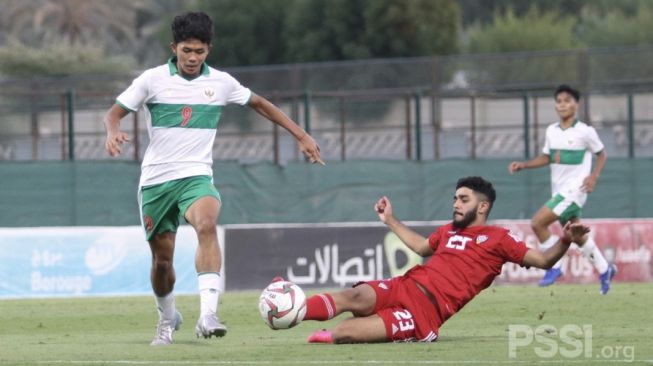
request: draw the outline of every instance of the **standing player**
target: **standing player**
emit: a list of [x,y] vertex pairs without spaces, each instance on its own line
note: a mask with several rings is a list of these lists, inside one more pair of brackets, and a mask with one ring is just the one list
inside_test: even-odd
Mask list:
[[[580,93],[567,85],[560,85],[555,92],[555,109],[561,121],[548,126],[542,155],[525,162],[512,162],[508,167],[510,174],[525,169],[538,168],[549,164],[551,171],[551,182],[552,198],[536,212],[531,221],[531,226],[543,249],[550,247],[558,241],[558,237],[550,232],[549,226],[558,220],[563,227],[567,221],[578,222],[581,216],[581,210],[586,201],[588,194],[592,192],[606,162],[607,156],[604,150],[604,146],[594,128],[578,120],[577,112]],[[600,294],[607,294],[610,288],[611,281],[617,271],[615,265],[609,265],[592,238],[588,237],[580,242],[576,242],[581,248],[582,253],[594,266],[600,275]],[[548,286],[554,283],[562,274],[562,263],[558,262],[546,272],[539,285]],[[596,163],[592,171],[592,153],[596,155]]]
[[181,315],[176,310],[173,292],[175,277],[173,262],[176,232],[180,213],[197,233],[199,244],[196,251],[195,265],[198,276],[200,299],[200,316],[195,329],[197,337],[224,336],[227,330],[217,317],[221,255],[217,240],[216,227],[221,205],[220,196],[212,181],[212,152],[218,121],[224,106],[232,103],[249,106],[261,115],[286,129],[297,139],[300,149],[312,163],[321,163],[320,150],[314,139],[266,99],[253,93],[228,74],[210,67],[204,62],[212,47],[213,23],[205,13],[197,12],[176,16],[172,23],[173,40],[171,44],[173,55],[166,64],[145,71],[121,94],[107,113],[104,121],[107,131],[106,148],[111,156],[120,155],[122,144],[128,140],[128,135],[119,129],[120,119],[144,106],[148,119],[149,144],[143,160],[138,196],[143,226],[152,252],[151,281],[160,318],[152,345],[163,345],[172,343],[172,332],[178,329],[182,321]]
[[307,308],[304,320],[327,320],[349,310],[355,317],[344,320],[332,329],[318,331],[309,336],[308,343],[342,343],[408,341],[436,341],[441,325],[481,291],[489,286],[495,277],[500,274],[503,264],[509,262],[541,268],[549,268],[565,253],[571,242],[580,240],[590,229],[580,224],[567,224],[564,229],[565,236],[545,252],[531,249],[505,229],[486,225],[486,221],[495,200],[496,194],[492,184],[480,177],[468,177],[458,180],[453,203],[453,221],[439,228],[427,239],[407,227],[393,216],[392,207],[389,198],[383,197],[374,205],[379,217],[411,250],[424,257],[432,256],[424,265],[417,265],[401,276],[385,280],[363,282],[341,292],[320,294],[307,299]]

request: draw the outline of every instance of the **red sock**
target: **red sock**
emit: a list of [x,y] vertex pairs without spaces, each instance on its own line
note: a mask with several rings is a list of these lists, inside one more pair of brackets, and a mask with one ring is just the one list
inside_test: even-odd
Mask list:
[[321,321],[328,320],[334,317],[336,312],[335,305],[334,301],[331,295],[325,293],[313,296],[307,299],[306,304],[306,312],[304,320],[317,320]]

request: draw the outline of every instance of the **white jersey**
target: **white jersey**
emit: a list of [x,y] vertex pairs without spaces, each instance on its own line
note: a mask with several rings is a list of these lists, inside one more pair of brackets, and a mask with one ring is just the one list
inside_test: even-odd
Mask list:
[[144,106],[150,142],[144,156],[139,186],[147,186],[191,176],[204,175],[212,176],[212,151],[218,123],[224,106],[233,103],[243,105],[247,104],[251,96],[251,92],[230,75],[203,64],[199,76],[191,80],[187,80],[179,74],[176,65],[176,58],[171,58],[166,64],[147,70],[133,81],[129,87],[117,97],[116,103],[126,109],[134,112]]
[[580,121],[576,121],[570,128],[562,129],[559,123],[549,125],[546,131],[546,138],[543,153],[549,156],[551,175],[551,187],[553,196],[558,194],[571,199],[582,208],[588,195],[580,190],[584,179],[591,174],[592,160],[592,154],[601,152],[604,146],[594,128]]

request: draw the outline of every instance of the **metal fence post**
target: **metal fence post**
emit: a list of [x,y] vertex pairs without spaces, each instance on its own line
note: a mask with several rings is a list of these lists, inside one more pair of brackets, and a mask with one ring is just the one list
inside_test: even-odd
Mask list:
[[138,111],[136,111],[132,113],[133,117],[132,116],[133,125],[134,137],[133,135],[134,157],[134,161],[139,161],[140,157],[139,156],[140,143],[139,138],[139,126]]
[[418,90],[415,94],[414,99],[415,97],[415,133],[416,155],[416,160],[421,161],[422,159],[422,146],[421,141],[422,143],[421,128],[421,100],[422,96],[421,91]]
[[523,114],[524,120],[523,124],[524,136],[524,159],[526,160],[530,159],[530,134],[529,130],[530,122],[529,97],[529,93],[524,93],[523,98]]
[[627,128],[628,134],[628,157],[632,159],[635,157],[635,153],[634,149],[635,145],[634,130],[635,129],[634,122],[634,98],[632,93],[628,93],[627,97],[628,109],[628,124]]
[[68,120],[68,158],[71,162],[75,160],[75,149],[74,126],[74,108],[75,92],[74,88],[70,88],[67,94]]
[[470,97],[470,124],[471,122],[470,131],[470,159],[476,159],[476,97],[474,93]]
[[440,144],[439,137],[441,118],[441,100],[439,97],[440,85],[442,77],[442,64],[437,56],[433,56],[431,64],[431,74],[432,78],[431,81],[430,100],[431,124],[433,128],[433,155],[435,160],[439,160],[440,156],[439,146]]
[[346,161],[346,120],[345,99],[342,95],[337,99],[339,99],[339,103],[340,125],[340,133],[341,155],[341,161]]
[[310,113],[311,97],[310,92],[311,91],[307,90],[304,95],[304,127],[306,132],[310,134],[311,128],[311,118]]
[[411,99],[408,94],[405,98],[405,123],[406,145],[406,159],[411,161],[412,157],[412,140],[411,136],[412,134],[411,127]]
[[587,123],[591,124],[590,105],[589,85],[590,75],[590,57],[588,49],[583,49],[578,51],[577,62],[578,84],[579,82],[578,89],[585,95],[584,102],[581,106],[582,108],[582,119]]
[[[275,122],[272,126],[273,152],[273,161],[276,166],[280,163],[280,153],[279,130],[279,126]],[[274,104],[280,108],[280,103],[279,94],[277,90],[272,93],[272,97]]]
[[[311,98],[310,91],[308,90],[307,89],[304,95],[304,128],[306,132],[306,133],[310,134],[311,132],[311,117],[310,113],[311,103]],[[308,161],[309,160],[305,157],[304,161]]]

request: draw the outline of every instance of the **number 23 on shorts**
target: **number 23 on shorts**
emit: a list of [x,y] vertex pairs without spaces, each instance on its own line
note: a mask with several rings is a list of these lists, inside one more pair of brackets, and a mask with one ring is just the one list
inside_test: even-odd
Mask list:
[[407,310],[402,310],[398,311],[394,311],[393,314],[397,321],[399,328],[402,332],[413,330],[415,326],[412,314]]

